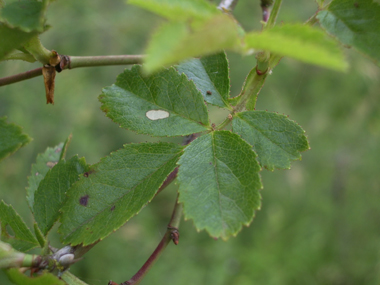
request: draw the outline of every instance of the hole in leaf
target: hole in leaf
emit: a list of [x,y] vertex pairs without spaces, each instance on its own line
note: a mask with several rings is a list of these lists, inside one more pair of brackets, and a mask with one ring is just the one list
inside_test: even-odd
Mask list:
[[51,161],[47,162],[46,164],[49,168],[53,168],[57,163],[58,162],[49,162]]
[[158,120],[168,118],[170,114],[169,113],[169,112],[162,110],[151,110],[146,112],[146,117],[151,120]]

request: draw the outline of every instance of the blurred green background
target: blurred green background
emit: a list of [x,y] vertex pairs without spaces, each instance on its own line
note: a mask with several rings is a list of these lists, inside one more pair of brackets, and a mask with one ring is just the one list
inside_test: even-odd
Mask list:
[[[258,99],[257,108],[287,114],[306,130],[312,149],[303,154],[303,160],[294,162],[291,170],[262,171],[263,185],[263,205],[250,227],[244,228],[238,236],[226,242],[212,239],[204,232],[197,233],[190,220],[183,222],[180,227],[181,238],[178,246],[170,245],[141,284],[242,284],[380,284],[380,209],[379,205],[380,181],[380,69],[365,58],[351,50],[346,50],[351,68],[345,75],[284,58],[268,79]],[[42,76],[0,88],[0,116],[8,115],[8,121],[21,125],[34,140],[16,153],[0,163],[0,199],[13,205],[31,227],[33,221],[24,196],[28,175],[38,153],[65,140],[70,133],[74,135],[67,157],[77,154],[86,157],[87,163],[96,163],[100,158],[121,147],[125,143],[158,140],[121,129],[101,112],[97,98],[102,88],[112,84],[125,67],[86,68],[64,71],[56,77],[55,105],[46,105]],[[48,12],[48,23],[53,27],[40,37],[46,48],[57,50],[60,54],[85,55],[142,54],[151,33],[163,21],[152,14],[128,5],[124,1],[66,0],[53,3]],[[171,185],[137,216],[90,251],[81,262],[72,267],[71,271],[86,282],[95,285],[106,284],[111,279],[119,283],[128,279],[138,270],[154,249],[164,233],[176,195],[176,185]],[[278,21],[289,22],[304,21],[316,11],[317,5],[312,1],[284,1]],[[232,95],[237,96],[246,75],[255,64],[254,58],[229,53]],[[240,1],[233,13],[246,30],[260,29],[260,14],[259,1]],[[14,74],[38,67],[40,65],[13,61],[0,63],[0,77]],[[225,112],[212,107],[212,122],[219,122]],[[61,246],[53,229],[51,236],[53,247]],[[0,284],[9,285],[4,273],[0,271]],[[164,138],[159,140],[182,141]]]

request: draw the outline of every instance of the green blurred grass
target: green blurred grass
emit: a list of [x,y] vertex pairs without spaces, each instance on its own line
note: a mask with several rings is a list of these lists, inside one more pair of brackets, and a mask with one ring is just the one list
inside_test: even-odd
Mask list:
[[[348,50],[347,54],[351,67],[347,74],[339,73],[284,59],[268,79],[258,99],[257,108],[287,114],[306,130],[312,149],[303,154],[303,160],[294,162],[290,171],[263,172],[263,207],[249,228],[244,228],[238,236],[226,242],[210,239],[205,232],[197,233],[190,220],[181,224],[181,238],[178,246],[170,245],[141,284],[261,284],[380,284],[380,210],[378,198],[380,191],[379,165],[380,155],[380,70],[362,56]],[[57,75],[56,83],[55,106],[46,105],[42,78],[37,78],[0,88],[0,116],[7,115],[9,121],[19,124],[35,140],[0,164],[0,198],[12,204],[31,226],[32,219],[24,196],[31,164],[35,161],[36,155],[64,140],[72,132],[73,138],[67,157],[78,154],[92,164],[126,143],[157,140],[121,129],[101,112],[97,98],[103,87],[112,84],[124,67],[103,67],[69,70]],[[53,27],[40,38],[47,48],[71,55],[142,54],[150,34],[162,20],[149,13],[127,5],[122,1],[80,1],[66,0],[53,3],[49,12],[49,22]],[[164,233],[175,198],[176,189],[173,185],[160,194],[150,205],[118,231],[96,246],[71,271],[90,284],[107,284],[109,279],[119,282],[125,281],[135,273],[154,249]],[[255,64],[255,58],[229,54],[231,72],[232,96],[237,96],[246,75]],[[296,1],[289,3],[284,2],[278,22],[303,21],[315,11],[316,5],[311,1]],[[260,13],[257,1],[240,1],[234,13],[246,29],[259,28]],[[0,77],[34,68],[39,65],[14,62],[0,63]],[[221,119],[221,112],[214,108],[213,122]],[[59,246],[58,237],[52,232],[52,246]],[[10,284],[0,271],[0,284]]]

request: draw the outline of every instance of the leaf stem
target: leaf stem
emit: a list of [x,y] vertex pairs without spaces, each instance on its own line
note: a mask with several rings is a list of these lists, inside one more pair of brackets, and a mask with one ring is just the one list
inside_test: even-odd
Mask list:
[[250,72],[247,77],[242,90],[240,94],[240,98],[235,108],[235,112],[239,112],[245,109],[250,110],[254,110],[256,105],[257,98],[264,84],[267,77],[271,72],[274,67],[278,64],[281,59],[281,56],[275,55],[272,54],[267,62],[267,70],[263,71],[258,70],[259,64],[254,68]]
[[[61,62],[60,66],[62,70],[65,69],[71,69],[81,67],[108,66],[118,65],[141,64],[143,59],[143,55],[124,55],[114,56],[62,56],[65,60]],[[0,78],[0,86],[8,85],[14,83],[33,78],[42,75],[42,67],[36,69],[10,76],[2,78]]]
[[282,0],[275,0],[272,10],[271,10],[269,18],[265,27],[265,29],[269,29],[273,27],[275,25],[278,14],[282,3]]
[[45,48],[40,41],[38,35],[34,37],[31,40],[25,44],[24,47],[35,59],[39,61],[43,64],[48,64],[51,56],[53,55],[51,51]]
[[[153,265],[155,263],[166,247],[173,239],[174,244],[178,244],[179,235],[178,231],[178,227],[180,223],[181,219],[182,211],[182,204],[178,204],[178,195],[176,201],[173,211],[171,219],[169,223],[165,234],[156,248],[152,254],[140,269],[131,279],[120,284],[121,285],[136,285],[140,283],[144,277],[149,271]],[[107,285],[117,285],[117,283],[110,281]]]

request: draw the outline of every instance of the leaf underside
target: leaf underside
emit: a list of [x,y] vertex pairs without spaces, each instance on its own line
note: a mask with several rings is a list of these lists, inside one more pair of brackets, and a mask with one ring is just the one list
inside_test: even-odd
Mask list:
[[31,170],[31,174],[28,178],[28,186],[26,190],[27,192],[26,198],[30,208],[33,212],[34,204],[34,196],[37,189],[41,181],[45,176],[47,172],[57,164],[60,159],[61,154],[64,148],[64,144],[60,143],[59,145],[53,148],[48,147],[44,153],[38,155],[35,164],[32,164]]
[[102,110],[106,112],[107,116],[124,128],[132,130],[138,133],[146,134],[154,136],[177,136],[190,134],[204,131],[210,129],[209,125],[207,109],[202,96],[195,86],[193,82],[189,81],[185,75],[180,75],[174,68],[166,69],[158,73],[148,76],[142,74],[140,66],[135,66],[130,70],[126,70],[119,75],[115,84],[104,89],[102,94],[98,97],[102,105]]
[[333,0],[326,10],[323,10],[318,13],[317,17],[322,28],[346,45],[352,46],[359,51],[373,59],[379,66],[380,62],[380,4],[372,1],[373,0]]
[[[14,249],[24,252],[29,250],[38,246],[39,244],[37,240],[21,218],[16,212],[13,207],[1,201],[0,204],[0,213],[1,235],[1,241],[11,244]],[[13,232],[8,232],[7,226],[11,228]]]
[[261,170],[251,146],[244,141],[237,135],[227,131],[217,131],[197,138],[186,148],[178,163],[180,165],[178,174],[179,188],[179,202],[183,203],[185,218],[193,220],[196,228],[200,230],[205,229],[213,237],[221,238],[225,240],[239,232],[243,225],[248,225],[253,219],[254,211],[260,208],[261,198],[259,191],[262,187],[259,171]]
[[140,211],[153,197],[166,178],[175,168],[179,157],[182,153],[183,146],[174,143],[153,143],[131,144],[125,145],[123,149],[119,150],[104,158],[98,163],[92,166],[90,170],[68,191],[68,199],[62,210],[61,224],[59,231],[64,243],[88,245],[104,238],[121,226]]
[[286,24],[281,26],[277,26],[273,28],[260,33],[256,32],[250,33],[246,35],[246,40],[247,48],[252,48],[262,50],[267,50],[282,56],[288,56],[305,62],[341,71],[345,71],[348,67],[342,52],[338,45],[335,41],[328,37],[321,31],[315,28],[309,26],[298,24]]
[[129,0],[127,3],[135,5],[150,11],[157,14],[170,20],[177,21],[186,21],[192,19],[204,19],[220,13],[216,6],[203,0],[158,0]]
[[144,69],[148,72],[153,72],[161,68],[169,66],[192,57],[196,57],[213,54],[221,51],[225,49],[234,50],[240,50],[240,43],[241,39],[239,33],[239,27],[233,19],[227,15],[220,14],[200,23],[194,27],[184,22],[172,22],[166,23],[159,28],[152,37],[146,52],[147,54],[145,61]]
[[199,58],[195,58],[181,63],[175,67],[179,73],[184,73],[188,78],[194,82],[196,86],[203,96],[204,100],[208,103],[225,108],[231,108],[228,102],[230,90],[229,69],[226,54],[224,52]]
[[6,122],[6,117],[0,117],[0,160],[1,160],[7,157],[32,140],[30,137],[22,132],[22,128],[14,124]]
[[262,166],[272,171],[276,168],[283,169],[289,169],[291,165],[291,161],[301,159],[301,152],[309,149],[309,145],[303,129],[296,123],[285,116],[276,113],[272,113],[265,111],[246,111],[248,112],[237,113],[232,122],[233,131],[238,134],[253,147],[258,156],[258,160]]

